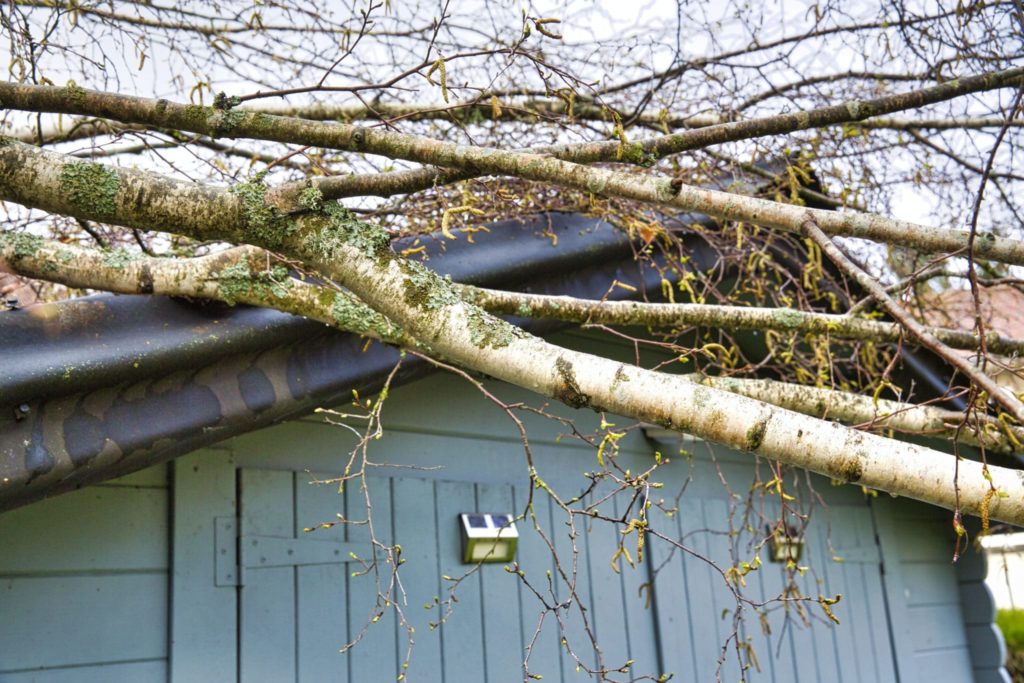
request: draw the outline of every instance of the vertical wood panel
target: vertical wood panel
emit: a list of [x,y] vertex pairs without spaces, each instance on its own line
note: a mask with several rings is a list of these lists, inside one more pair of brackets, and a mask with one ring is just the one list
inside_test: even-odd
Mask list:
[[[351,576],[353,571],[363,571],[362,564],[351,562],[347,589],[349,624],[349,632],[355,639],[366,629],[358,645],[348,651],[349,678],[353,681],[395,681],[398,674],[398,667],[394,616],[391,608],[378,599],[378,592],[386,592],[392,573],[392,566],[386,562],[384,553],[371,548],[368,528],[350,528],[350,540],[359,540],[365,543],[363,550],[356,551],[366,563],[376,557],[377,567],[360,576]],[[392,502],[390,480],[382,477],[365,477],[366,484],[372,508],[373,532],[379,542],[389,545],[392,541]],[[355,484],[346,493],[346,514],[352,520],[366,519],[367,513],[364,492]]]
[[[719,636],[721,613],[716,594],[724,589],[721,583],[722,577],[703,560],[689,555],[683,557],[687,599],[685,608],[693,622],[692,634],[693,640],[692,658],[696,673],[694,680],[715,680],[718,657],[724,637]],[[680,503],[680,524],[681,538],[685,536],[684,543],[705,558],[712,559],[707,525],[705,520],[702,499],[684,496]]]
[[[810,597],[820,594],[832,597],[837,593],[843,594],[845,600],[853,599],[841,580],[841,567],[836,564],[829,549],[829,523],[835,516],[845,514],[846,507],[833,506],[827,509],[819,508],[814,512],[806,537],[807,543],[805,550],[812,574],[809,589],[818,591]],[[825,680],[834,680],[838,683],[853,683],[857,680],[847,673],[848,669],[841,657],[840,641],[848,636],[842,625],[837,626],[823,618],[812,626],[818,674]],[[875,616],[874,628],[881,632],[887,638],[883,608]],[[811,603],[807,609],[814,610],[819,607]],[[878,569],[877,564],[874,569],[877,576]],[[792,659],[797,666],[795,654]]]
[[[605,667],[612,671],[622,668],[630,658],[629,641],[620,575],[611,569],[611,560],[618,546],[619,529],[611,524],[598,520],[592,520],[586,525],[589,548],[586,558],[592,583],[591,615],[596,638],[602,652]],[[636,531],[623,539],[632,557],[636,562]],[[607,501],[599,511],[609,516],[614,516],[614,501]],[[622,557],[620,571],[630,572],[634,571]],[[593,495],[599,499],[608,492],[599,487]]]
[[[519,592],[522,617],[522,637],[525,648],[534,643],[530,652],[529,673],[544,676],[543,680],[556,681],[560,679],[559,633],[555,616],[550,613],[545,614],[542,624],[540,620],[544,607],[529,589],[521,587]],[[517,556],[520,567],[526,574],[526,579],[550,604],[554,604],[554,597],[548,589],[547,572],[554,571],[550,550],[535,530],[533,521],[528,513],[527,519],[519,523],[520,537]],[[537,523],[550,539],[551,533],[549,497],[542,491],[537,491],[534,496],[533,511]],[[521,511],[526,506],[529,494],[528,487],[517,487],[514,491],[515,511]],[[541,629],[538,634],[538,622]]]
[[[456,590],[457,602],[441,627],[444,682],[484,681],[485,659],[479,572],[475,572],[463,580]],[[461,564],[461,541],[457,524],[457,514],[477,509],[474,487],[471,483],[438,481],[436,485],[436,516],[439,528],[438,539],[439,562],[442,576],[457,578],[463,576],[471,567]],[[453,582],[445,581],[442,585],[441,600],[447,601]]]
[[[342,682],[348,680],[348,664],[345,656],[338,651],[349,641],[345,588],[346,574],[350,565],[341,563],[301,566],[296,567],[296,654],[298,670],[296,680],[302,683],[318,683],[322,681]],[[337,484],[310,484],[309,479],[330,479],[329,475],[318,476],[296,473],[295,488],[295,536],[303,539],[345,541],[345,526],[341,524],[307,533],[304,529],[326,522],[335,522],[337,513],[344,513],[344,497],[338,490]]]
[[233,586],[215,586],[214,523],[215,517],[236,517],[236,470],[231,454],[225,451],[200,451],[177,459],[173,466],[173,506],[174,512],[173,535],[170,668],[170,683],[189,683],[205,681],[230,681],[237,679],[237,589]]
[[[438,606],[426,610],[424,605],[432,605],[441,592],[437,548],[437,526],[435,515],[434,484],[428,480],[396,477],[393,481],[395,542],[401,545],[403,563],[400,574],[406,593],[406,603],[401,605],[407,621],[414,631],[411,636],[413,643],[410,665],[406,674],[409,681],[428,681],[436,679],[442,671],[440,633],[438,629],[431,629],[429,624],[438,618]],[[409,642],[410,634],[399,625],[398,630],[399,656],[403,657]]]
[[[629,658],[636,662],[630,670],[633,676],[648,675],[657,680],[663,672],[659,667],[658,645],[653,604],[648,607],[647,602],[651,595],[650,591],[651,545],[654,538],[647,534],[644,559],[634,568],[623,567],[621,578],[623,594],[625,623],[629,647]],[[620,497],[615,500],[615,512],[617,517],[625,515],[627,499]],[[611,530],[613,538],[618,535],[617,530]],[[641,586],[645,586],[645,592],[641,592]]]
[[[488,682],[513,681],[522,679],[523,646],[522,641],[520,607],[518,597],[518,576],[505,571],[503,564],[485,564],[481,569],[481,582],[484,631],[486,640],[485,663]],[[513,513],[513,504],[511,487],[504,485],[485,485],[477,486],[477,512]]]
[[[239,660],[240,678],[246,683],[255,683],[294,680],[296,673],[295,569],[291,567],[244,568],[240,602],[240,636]],[[240,471],[241,509],[241,527],[243,535],[260,535],[292,538],[294,526],[293,472],[244,469]]]
[[[794,651],[792,636],[793,631],[800,623],[800,619],[796,612],[797,606],[786,603],[776,603],[768,607],[769,611],[767,621],[771,632],[765,638],[756,640],[757,654],[764,670],[770,673],[775,683],[785,683],[789,681],[801,681]],[[763,565],[757,572],[763,596],[767,599],[779,596],[784,591],[786,579],[784,565],[772,562],[768,557],[769,549],[766,545],[762,552]],[[777,515],[779,511],[778,506],[770,506],[764,511],[768,516]],[[823,656],[818,651],[815,656]]]
[[[563,635],[569,647],[583,665],[592,670],[597,666],[596,654],[590,637],[586,631],[581,608],[589,610],[592,604],[587,558],[588,548],[585,526],[586,520],[578,516],[575,519],[575,538],[571,537],[573,532],[568,523],[568,514],[556,505],[552,504],[553,539],[561,572],[556,571],[557,595],[560,601],[569,600],[574,586],[575,592],[569,612],[560,613],[565,626]],[[579,678],[576,659],[566,650],[563,654],[563,680],[575,680]],[[579,551],[575,560],[576,572],[573,576],[573,545]]]
[[[690,621],[691,598],[688,589],[682,552],[665,542],[652,538],[649,551],[654,572],[653,601],[661,648],[659,662],[663,673],[669,674],[680,680],[697,680],[693,651],[693,644]],[[678,513],[672,519],[657,510],[653,519],[654,528],[670,538],[681,538]]]

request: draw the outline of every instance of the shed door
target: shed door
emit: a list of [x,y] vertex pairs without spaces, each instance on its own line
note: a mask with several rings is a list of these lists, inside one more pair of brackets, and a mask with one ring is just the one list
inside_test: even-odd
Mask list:
[[349,555],[357,546],[346,542],[342,525],[308,534],[302,527],[326,519],[325,511],[336,509],[337,487],[298,485],[293,472],[243,469],[239,471],[240,523],[238,542],[239,600],[239,672],[242,682],[314,681],[346,680],[338,649],[346,642],[348,633],[346,621],[346,580]]
[[[506,484],[487,484],[400,477],[368,477],[374,535],[379,542],[401,545],[400,583],[391,584],[391,568],[382,552],[373,555],[368,525],[337,525],[310,533],[303,529],[337,521],[340,514],[358,523],[366,518],[366,497],[355,483],[339,495],[337,484],[311,485],[309,473],[239,469],[239,680],[249,683],[268,681],[513,681],[522,680],[525,652],[529,648],[529,671],[548,680],[581,680],[575,659],[560,642],[559,626],[550,612],[542,622],[543,606],[514,573],[501,565],[463,566],[456,515],[464,511],[513,512],[526,504],[526,489]],[[590,625],[602,647],[603,666],[617,669],[633,658],[644,674],[660,675],[653,609],[647,608],[639,587],[650,579],[646,566],[616,574],[609,567],[618,532],[610,525],[585,529],[581,522],[578,539],[577,591],[587,606]],[[548,593],[548,571],[555,569],[549,549],[533,530],[523,530],[516,559],[538,592]],[[564,515],[542,495],[535,506],[538,522],[556,545],[569,572],[573,554]],[[563,618],[567,643],[586,666],[595,667],[598,658],[577,609]],[[567,594],[564,584],[555,588],[559,600]],[[349,653],[339,653],[346,643],[357,640]],[[456,600],[445,604],[453,588]]]
[[[306,534],[302,529],[346,517],[356,521],[366,519],[365,495],[354,485],[340,495],[336,485],[313,485],[305,472],[236,469],[229,454],[205,453],[180,459],[175,468],[174,574],[171,681],[395,681],[403,671],[409,681],[522,681],[522,664],[529,647],[530,673],[563,683],[591,678],[577,672],[576,656],[588,667],[618,668],[633,659],[630,676],[675,674],[675,680],[713,680],[718,656],[729,629],[727,609],[733,606],[720,574],[696,556],[673,553],[650,535],[648,561],[633,570],[621,561],[618,575],[609,564],[621,536],[618,529],[595,520],[578,520],[576,540],[570,540],[565,514],[544,495],[535,496],[534,514],[568,570],[572,565],[572,545],[576,546],[576,590],[588,607],[587,618],[603,652],[594,652],[578,609],[561,615],[564,630],[543,610],[534,593],[501,565],[487,565],[460,580],[450,614],[443,607],[456,578],[464,576],[456,514],[469,511],[520,511],[526,506],[526,487],[409,477],[369,477],[375,536],[382,542],[402,545],[401,584],[390,591],[403,617],[382,602],[390,569],[379,554],[380,587],[366,525],[338,525]],[[770,635],[764,636],[751,613],[741,638],[750,638],[761,671],[748,671],[750,681],[894,681],[890,622],[882,590],[883,576],[869,507],[854,497],[829,504],[832,547],[843,563],[830,562],[824,514],[816,519],[806,545],[812,569],[800,585],[805,594],[845,596],[835,610],[843,625],[828,624],[814,602],[806,606],[814,628],[806,628],[792,611],[777,609],[769,614]],[[727,500],[686,495],[673,518],[650,520],[662,533],[684,539],[688,548],[724,567],[731,565]],[[516,558],[528,581],[552,604],[568,597],[547,545],[532,528],[523,528]],[[766,564],[747,576],[747,596],[778,595],[784,578],[779,565]],[[722,669],[722,680],[740,679],[734,655]],[[235,547],[235,533],[240,547],[238,562],[221,560]],[[356,638],[359,643],[345,655],[338,651]],[[547,574],[553,574],[554,599],[549,598]]]

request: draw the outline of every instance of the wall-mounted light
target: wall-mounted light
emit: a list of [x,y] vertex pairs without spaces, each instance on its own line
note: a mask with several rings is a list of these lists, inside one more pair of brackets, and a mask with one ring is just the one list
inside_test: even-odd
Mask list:
[[786,527],[779,526],[773,531],[770,527],[766,527],[769,537],[769,547],[771,561],[777,563],[795,563],[800,560],[805,543],[803,535],[795,528],[787,525]]
[[512,561],[515,555],[518,538],[518,534],[512,514],[499,513],[476,513],[460,513],[459,519],[462,542],[463,560],[464,564],[489,563],[506,563]]

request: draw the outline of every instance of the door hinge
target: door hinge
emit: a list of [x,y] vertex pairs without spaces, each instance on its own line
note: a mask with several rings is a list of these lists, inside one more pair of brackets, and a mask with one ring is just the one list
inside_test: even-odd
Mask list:
[[236,517],[220,517],[215,519],[215,582],[217,586],[235,586],[244,585],[245,570],[250,569],[344,563],[353,560],[357,550],[366,548],[359,544],[341,541],[310,538],[289,538],[239,533],[240,523]]

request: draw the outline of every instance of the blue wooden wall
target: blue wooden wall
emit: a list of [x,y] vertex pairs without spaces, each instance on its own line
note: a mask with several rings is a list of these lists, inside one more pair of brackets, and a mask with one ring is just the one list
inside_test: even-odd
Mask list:
[[168,647],[169,492],[165,465],[0,515],[0,680],[4,683],[125,682],[166,680]]
[[[515,575],[500,565],[485,566],[461,582],[450,615],[435,629],[451,584],[441,577],[463,575],[455,514],[470,511],[522,511],[527,495],[526,463],[516,429],[504,414],[458,377],[436,376],[393,392],[385,407],[385,436],[370,444],[370,459],[387,464],[367,477],[377,539],[402,545],[401,589],[394,589],[405,623],[377,601],[377,580],[354,558],[385,560],[370,547],[367,527],[340,525],[308,535],[303,529],[325,521],[366,516],[364,491],[310,483],[342,472],[355,438],[346,430],[311,417],[251,434],[177,460],[169,481],[162,467],[0,516],[0,681],[397,681],[521,681],[524,652],[531,642],[530,671],[555,681],[586,680],[576,663],[630,668],[611,680],[672,674],[680,681],[738,680],[742,664],[757,681],[971,681],[978,669],[964,622],[971,605],[951,558],[948,514],[910,502],[866,498],[857,487],[835,487],[817,477],[807,479],[825,504],[814,508],[801,590],[813,596],[844,594],[835,609],[842,625],[831,624],[816,604],[774,608],[762,621],[750,610],[738,636],[750,643],[754,656],[720,655],[736,605],[721,576],[697,554],[726,567],[750,559],[733,539],[745,522],[743,502],[756,472],[749,456],[702,444],[653,443],[637,432],[620,441],[619,463],[634,472],[650,465],[655,447],[674,460],[658,476],[668,508],[684,483],[687,488],[674,515],[651,514],[653,528],[683,541],[690,555],[650,537],[646,564],[610,569],[621,530],[607,523],[577,518],[575,589],[587,607],[586,622],[577,608],[564,615],[562,630],[549,613],[538,632],[539,602]],[[596,469],[595,450],[561,436],[564,425],[524,414],[539,475],[566,498],[585,486],[584,472]],[[532,584],[545,594],[550,570],[555,600],[568,597],[545,542],[522,521],[518,562]],[[566,568],[573,565],[567,515],[546,496],[538,496],[532,511]],[[247,551],[249,566],[229,577],[224,556],[238,550],[233,533],[249,540],[283,542],[261,567],[259,551]],[[780,592],[785,576],[779,565],[767,563],[746,577],[745,595],[753,599]],[[777,513],[777,497],[755,498],[767,519]],[[538,400],[509,387],[494,387],[505,400]],[[602,512],[624,514],[622,498],[602,503]],[[303,558],[290,565],[274,559],[290,549]],[[337,649],[358,636],[361,641],[346,655]],[[591,646],[587,626],[600,644],[600,653]],[[590,413],[575,416],[592,425]]]

